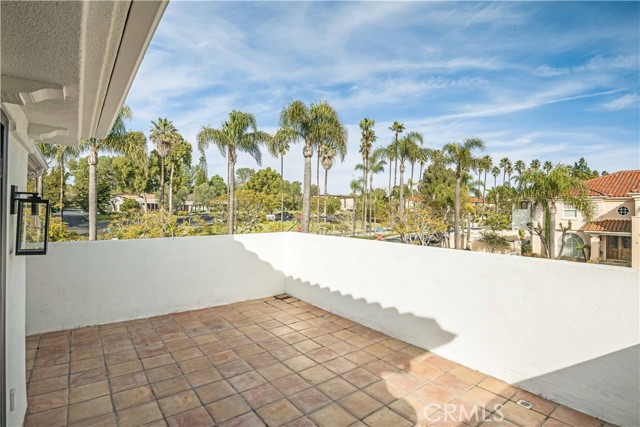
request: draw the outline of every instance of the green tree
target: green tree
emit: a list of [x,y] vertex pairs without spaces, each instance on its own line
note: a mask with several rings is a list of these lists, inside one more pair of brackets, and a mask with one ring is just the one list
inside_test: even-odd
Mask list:
[[249,178],[243,188],[260,193],[271,195],[277,195],[281,189],[281,176],[271,168],[268,167],[260,170]]
[[342,123],[336,111],[325,101],[307,106],[301,101],[292,101],[283,108],[280,117],[280,127],[291,129],[295,135],[295,139],[304,141],[303,155],[304,157],[303,204],[302,232],[309,233],[311,196],[311,160],[315,148],[319,147],[323,143],[332,143],[336,148],[338,155],[343,159],[346,153],[347,140],[348,136],[346,127]]
[[465,140],[462,144],[458,143],[450,143],[445,145],[443,150],[446,154],[447,163],[454,164],[456,180],[454,214],[454,237],[455,239],[454,246],[457,250],[461,247],[460,218],[461,199],[460,194],[463,175],[468,173],[470,169],[475,167],[480,159],[474,157],[474,150],[485,150],[484,142],[478,138],[471,138]]
[[132,138],[127,138],[125,121],[132,119],[132,113],[127,104],[123,105],[117,118],[108,136],[103,140],[95,138],[81,141],[79,146],[80,152],[88,152],[89,176],[88,207],[89,217],[89,240],[97,240],[97,218],[98,200],[97,167],[100,152],[104,152],[128,156],[137,163],[141,163],[145,161],[146,157],[146,144],[142,145],[138,139]]
[[251,114],[234,110],[229,115],[229,119],[223,123],[220,129],[216,129],[209,126],[203,126],[197,137],[199,150],[203,152],[212,143],[216,145],[223,156],[227,158],[228,164],[228,172],[229,204],[228,208],[229,214],[228,222],[229,234],[235,234],[235,167],[237,151],[245,152],[254,158],[259,165],[261,164],[260,144],[266,143],[271,139],[270,135],[257,129],[255,117]]
[[583,180],[587,180],[598,177],[599,175],[598,171],[594,169],[589,168],[586,160],[582,156],[577,163],[576,161],[571,169],[572,175]]
[[223,194],[217,194],[215,187],[206,182],[199,185],[195,186],[193,194],[194,202],[201,206],[204,206],[208,209],[211,205],[212,201],[217,197],[221,196]]
[[210,186],[213,187],[214,193],[215,193],[215,197],[221,196],[227,194],[227,187],[222,177],[218,175],[215,175],[210,178],[209,183]]
[[236,187],[240,188],[244,186],[256,172],[254,169],[250,168],[240,168],[236,171],[235,180],[236,178],[235,185]]
[[195,166],[194,171],[194,186],[197,186],[207,182],[208,180],[208,175],[206,159],[205,155],[201,154],[198,165]]

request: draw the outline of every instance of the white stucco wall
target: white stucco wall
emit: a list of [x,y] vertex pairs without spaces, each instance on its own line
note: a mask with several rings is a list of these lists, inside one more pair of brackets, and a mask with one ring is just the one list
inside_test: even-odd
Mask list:
[[[8,250],[6,274],[6,325],[5,329],[6,345],[5,359],[6,373],[6,389],[3,395],[6,399],[7,421],[7,426],[22,426],[27,406],[25,375],[25,256],[14,256],[16,224],[16,215],[8,215],[7,237],[7,246]],[[26,149],[10,137],[8,149],[8,159],[7,190],[5,200],[1,201],[9,205],[11,185],[18,185],[21,191],[25,191],[27,178],[27,162],[28,154]],[[10,401],[10,389],[15,389],[14,411],[11,410]]]
[[638,368],[640,335],[640,274],[636,270],[614,267],[413,246],[383,242],[333,238],[312,235],[290,234],[292,241],[286,290],[299,298],[421,347],[429,349],[452,360],[604,419],[623,425],[636,425],[640,416],[638,406],[640,377]]
[[284,291],[283,256],[284,234],[265,235],[255,234],[232,236],[188,237],[172,239],[156,239],[61,243],[50,244],[47,257],[28,257],[27,334],[31,334],[139,318],[224,304],[274,295]]
[[274,234],[52,244],[47,257],[30,257],[27,266],[27,332],[32,333],[124,320],[262,297],[287,291],[301,299],[427,349],[465,365],[619,425],[637,424],[640,375],[638,369],[640,334],[639,293],[640,271],[631,269],[403,245],[393,243],[289,233]]

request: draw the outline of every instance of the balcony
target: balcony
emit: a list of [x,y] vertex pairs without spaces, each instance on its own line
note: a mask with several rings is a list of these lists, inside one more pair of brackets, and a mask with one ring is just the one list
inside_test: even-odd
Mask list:
[[[90,425],[149,426],[245,425],[392,426],[565,426],[636,425],[638,418],[639,272],[598,265],[556,263],[542,260],[290,233],[273,234],[53,244],[47,257],[31,257],[27,264],[27,371],[29,406],[26,426]],[[532,403],[532,410],[517,404],[522,400]]]

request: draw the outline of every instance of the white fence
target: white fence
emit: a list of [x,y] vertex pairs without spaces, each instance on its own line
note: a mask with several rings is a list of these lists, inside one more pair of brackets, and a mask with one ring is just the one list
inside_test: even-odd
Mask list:
[[46,257],[29,257],[27,269],[27,328],[28,334],[136,318],[227,303],[287,292],[309,302],[551,399],[620,425],[634,425],[638,423],[640,316],[640,270],[403,245],[393,243],[289,233],[274,234],[52,244]]

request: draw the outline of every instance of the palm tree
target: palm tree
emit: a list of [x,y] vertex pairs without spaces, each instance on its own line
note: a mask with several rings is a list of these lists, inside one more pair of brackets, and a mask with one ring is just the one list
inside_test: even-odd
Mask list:
[[181,135],[177,134],[175,142],[174,140],[171,151],[167,158],[171,167],[170,171],[169,188],[169,195],[168,202],[169,212],[173,213],[173,203],[174,181],[174,175],[176,167],[180,168],[183,165],[190,166],[191,162],[192,148],[190,143],[183,139]]
[[[395,133],[394,152],[395,153],[398,151],[399,135],[401,133],[405,130],[405,125],[399,122],[394,121],[393,125],[387,128]],[[396,185],[396,178],[397,174],[398,158],[397,153],[394,156],[394,177],[393,182],[395,188]]]
[[414,180],[414,168],[416,161],[420,166],[419,172],[418,183],[422,178],[422,174],[423,168],[426,163],[429,159],[431,155],[431,149],[427,148],[416,146],[414,151],[410,157],[411,165],[410,192],[413,197],[414,191],[413,187],[415,183]]
[[410,158],[410,156],[416,152],[418,148],[418,143],[423,144],[423,137],[421,133],[417,132],[409,132],[406,136],[399,141],[398,148],[398,157],[400,161],[400,171],[399,204],[398,212],[402,215],[404,211],[404,200],[403,196],[404,190],[404,183],[405,161]]
[[[387,159],[390,166],[395,157],[396,152],[395,148],[396,148],[394,143],[391,143],[390,145],[383,147],[376,148],[373,153],[374,157],[382,159]],[[391,200],[392,188],[392,173],[393,171],[391,167],[389,169],[389,173],[388,194],[389,200]]]
[[284,157],[290,149],[290,143],[295,141],[295,135],[292,129],[288,128],[283,128],[278,130],[268,145],[268,150],[271,155],[275,157],[280,157],[280,166],[281,188],[281,222],[284,222],[284,186],[283,165]]
[[465,174],[478,163],[478,158],[474,157],[473,152],[475,149],[484,150],[485,146],[482,140],[478,138],[471,138],[465,140],[462,144],[458,143],[450,143],[445,145],[443,149],[447,156],[447,162],[455,166],[456,185],[455,194],[454,217],[454,248],[459,249],[461,245],[460,238],[460,189],[463,176]]
[[551,161],[545,161],[542,167],[545,172],[548,173],[553,169],[553,165]]
[[524,161],[520,160],[517,160],[514,165],[514,170],[519,174],[517,175],[522,175],[523,173],[526,169],[526,165]]
[[479,170],[484,172],[483,186],[482,195],[482,215],[484,215],[485,203],[486,189],[487,173],[492,169],[493,163],[491,156],[485,154],[480,160],[479,165]]
[[506,183],[506,176],[508,171],[511,167],[511,161],[506,157],[500,160],[499,166],[502,168],[503,172],[503,185],[507,184]]
[[417,160],[420,166],[419,172],[419,176],[418,181],[421,181],[423,177],[423,170],[425,165],[433,155],[433,150],[432,150],[428,148],[422,148],[419,155]]
[[336,153],[334,149],[330,146],[323,144],[320,149],[319,156],[323,168],[325,172],[324,181],[324,207],[323,211],[324,219],[323,217],[325,232],[326,232],[327,206],[327,192],[328,170],[332,167],[333,163]]
[[234,110],[229,115],[229,119],[222,123],[221,129],[216,129],[210,126],[203,126],[197,135],[198,147],[202,153],[212,143],[216,145],[222,154],[228,161],[228,176],[232,178],[228,179],[229,197],[229,234],[235,234],[235,187],[234,183],[235,171],[235,165],[237,158],[237,152],[245,152],[255,159],[257,163],[261,165],[261,154],[259,144],[268,143],[271,139],[270,135],[257,129],[255,117],[251,114]]
[[572,175],[569,167],[565,165],[558,165],[551,168],[547,173],[534,169],[530,169],[524,172],[521,178],[522,190],[519,198],[532,202],[534,206],[543,207],[545,222],[549,226],[544,228],[544,238],[543,245],[547,248],[547,258],[555,258],[555,239],[556,225],[555,220],[558,200],[573,206],[582,213],[586,221],[590,221],[594,214],[594,207],[588,196],[589,192],[583,180]]
[[97,167],[100,151],[128,156],[138,164],[142,164],[147,161],[146,152],[146,144],[140,143],[140,140],[126,137],[126,131],[125,120],[130,120],[133,114],[127,104],[123,105],[109,134],[105,139],[92,138],[87,140],[82,140],[79,146],[79,152],[88,152],[89,176],[89,199],[88,203],[89,215],[89,240],[97,240]]
[[173,145],[177,140],[179,135],[176,128],[173,123],[166,118],[158,118],[157,122],[152,121],[152,127],[150,131],[150,139],[156,144],[156,150],[161,159],[161,178],[160,201],[161,209],[164,209],[165,170],[165,160],[170,153]]
[[302,232],[308,233],[310,220],[311,184],[311,159],[313,155],[314,147],[318,148],[323,143],[328,143],[335,147],[337,153],[342,160],[346,154],[347,144],[347,129],[342,123],[336,111],[325,101],[315,104],[311,104],[307,107],[302,101],[294,100],[284,107],[280,116],[280,126],[284,128],[290,128],[295,136],[295,140],[300,139],[304,141],[303,155],[305,160],[304,165],[303,190],[303,207]]
[[67,176],[65,171],[67,162],[70,158],[74,158],[78,156],[79,152],[79,148],[63,145],[56,145],[53,149],[53,160],[60,172],[60,188],[59,190],[60,220],[63,221],[64,205],[64,199],[66,184],[66,180]]
[[[361,131],[361,140],[360,151],[363,161],[363,172],[364,194],[367,195],[367,178],[369,166],[368,161],[372,151],[372,144],[377,139],[373,127],[375,123],[374,119],[364,118],[359,124]],[[366,235],[366,195],[363,199],[362,208],[362,228]]]
[[373,206],[373,181],[374,175],[379,173],[384,172],[384,166],[387,164],[385,160],[381,158],[377,158],[376,156],[372,156],[368,159],[369,191],[369,217],[370,219],[374,217]]
[[531,169],[537,170],[540,168],[541,164],[540,160],[535,159],[531,161],[530,166]]
[[495,195],[495,213],[497,214],[499,210],[498,204],[499,204],[497,188],[497,177],[498,177],[500,173],[500,169],[498,166],[494,166],[491,170],[491,173],[494,178],[494,184],[493,188]]
[[363,188],[362,182],[362,178],[358,179],[352,179],[350,183],[351,194],[353,198],[353,214],[352,231],[352,235],[355,236],[356,232],[355,233],[356,221],[356,195],[358,192],[362,192]]

